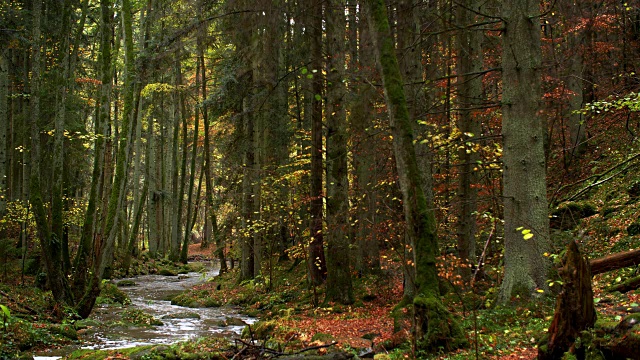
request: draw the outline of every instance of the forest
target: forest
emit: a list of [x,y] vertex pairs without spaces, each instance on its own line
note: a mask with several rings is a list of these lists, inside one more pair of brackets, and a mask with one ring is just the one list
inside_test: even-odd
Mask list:
[[[226,0],[2,0],[0,8],[0,359],[346,359],[350,358],[401,359],[637,359],[640,346],[640,146],[640,76],[640,1],[584,0]],[[123,330],[134,333],[121,344],[110,337]]]

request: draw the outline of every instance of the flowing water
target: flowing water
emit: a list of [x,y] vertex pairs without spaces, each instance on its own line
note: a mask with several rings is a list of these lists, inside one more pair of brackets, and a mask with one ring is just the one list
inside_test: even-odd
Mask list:
[[[230,307],[210,308],[188,308],[172,305],[168,299],[193,286],[206,281],[218,274],[218,269],[213,269],[203,274],[194,272],[178,276],[145,275],[127,279],[135,282],[134,286],[119,288],[129,295],[132,302],[126,309],[139,309],[162,321],[163,325],[146,327],[122,326],[97,326],[90,329],[81,336],[85,342],[80,348],[101,349],[113,349],[155,344],[169,344],[193,338],[208,336],[216,336],[231,337],[239,334],[245,326],[241,323],[250,324],[256,320],[239,314],[237,308]],[[125,309],[108,305],[103,306],[96,306],[90,318],[101,324],[106,324],[120,320],[120,315]],[[70,352],[69,348],[59,353],[55,352],[36,356],[35,360],[53,359]],[[235,323],[225,327],[225,323]]]

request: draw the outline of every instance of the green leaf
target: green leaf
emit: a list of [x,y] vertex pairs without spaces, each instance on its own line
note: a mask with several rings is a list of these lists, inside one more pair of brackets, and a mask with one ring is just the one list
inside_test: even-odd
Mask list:
[[314,97],[316,101],[320,101],[321,99],[321,95],[317,94],[315,94]]
[[308,69],[305,67],[301,69],[301,73],[303,74],[307,74],[308,73]]
[[10,313],[10,309],[7,306],[3,305],[0,304],[0,308],[4,314],[7,318],[11,317]]

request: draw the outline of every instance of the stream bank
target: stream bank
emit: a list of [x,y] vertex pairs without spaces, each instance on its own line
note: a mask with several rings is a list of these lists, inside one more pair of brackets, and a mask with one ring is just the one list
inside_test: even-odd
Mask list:
[[[247,324],[255,322],[254,318],[239,314],[240,308],[232,306],[189,308],[171,304],[171,298],[199,284],[205,284],[219,274],[219,267],[208,263],[200,272],[190,272],[178,275],[171,274],[163,275],[144,275],[113,281],[130,299],[130,304],[125,306],[109,301],[97,304],[89,318],[80,322],[78,331],[83,342],[80,348],[94,350],[120,349],[150,345],[169,345],[178,342],[202,337],[229,338],[239,335]],[[35,360],[54,359],[67,355],[78,348],[70,347],[36,354]]]

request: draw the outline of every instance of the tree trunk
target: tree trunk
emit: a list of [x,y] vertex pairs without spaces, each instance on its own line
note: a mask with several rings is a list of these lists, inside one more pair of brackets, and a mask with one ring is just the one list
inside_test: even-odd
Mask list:
[[558,271],[563,281],[562,290],[557,300],[554,317],[547,334],[539,344],[538,360],[550,360],[563,358],[563,354],[571,349],[576,339],[580,337],[582,332],[594,326],[596,319],[591,282],[591,274],[588,261],[583,258],[578,249],[576,242],[572,241],[568,246],[562,262],[564,266]]
[[254,262],[253,233],[255,215],[254,213],[254,201],[253,190],[255,153],[254,142],[254,118],[249,105],[250,99],[246,97],[243,101],[244,137],[245,146],[244,153],[244,171],[242,184],[243,194],[243,232],[242,236],[240,272],[240,281],[249,280],[254,278],[255,274]]
[[[191,216],[195,206],[192,199],[193,199],[194,188],[196,173],[196,163],[198,143],[199,133],[199,112],[196,110],[195,116],[192,145],[192,150],[190,166],[189,188],[187,194],[187,200],[186,204],[187,208],[186,221],[183,241],[182,248],[180,252],[180,261],[186,264],[188,253],[188,244],[193,224]],[[199,88],[199,77],[196,75],[196,88]],[[199,67],[196,65],[196,73],[199,72]],[[184,146],[187,146],[186,141]],[[186,117],[186,114],[182,115]]]
[[[173,126],[171,153],[171,213],[170,217],[171,225],[171,238],[170,242],[171,254],[171,259],[175,261],[178,257],[178,251],[181,241],[180,235],[182,234],[182,211],[184,194],[186,170],[187,128],[186,126],[187,118],[183,95],[177,88],[182,85],[182,72],[179,59],[175,59],[175,82],[176,90],[173,96],[177,111],[173,112],[174,121]],[[178,153],[180,147],[179,139],[181,120],[182,122],[183,140],[182,144],[183,148],[182,156],[181,171],[179,165],[180,162]]]
[[[546,252],[551,252],[546,186],[546,168],[544,148],[544,141],[546,129],[545,123],[538,113],[543,107],[541,93],[541,43],[538,17],[540,10],[538,2],[521,0],[503,2],[503,18],[506,24],[503,34],[502,74],[503,80],[502,110],[503,114],[502,126],[503,144],[503,188],[505,246],[504,257],[505,269],[498,302],[505,304],[516,298],[526,301],[536,294],[537,289],[546,290],[548,287],[546,282],[551,261],[542,255]],[[522,231],[529,231],[533,238],[525,239]]]
[[476,23],[474,14],[480,12],[480,2],[476,0],[466,0],[457,7],[458,26],[462,29],[458,38],[457,51],[459,55],[457,79],[459,116],[458,126],[464,145],[460,147],[458,154],[460,164],[459,168],[457,195],[458,209],[457,236],[458,256],[466,264],[459,270],[464,281],[471,280],[472,266],[476,264],[476,244],[475,237],[476,227],[477,189],[471,185],[479,183],[477,173],[474,169],[477,165],[479,158],[473,138],[480,135],[480,121],[473,118],[474,108],[481,104],[482,96],[482,77],[476,74],[483,69],[482,47],[482,32],[475,28],[466,29]]
[[393,138],[394,150],[403,198],[406,233],[415,245],[414,249],[416,262],[416,296],[414,300],[414,315],[416,347],[421,350],[432,351],[442,348],[448,350],[457,348],[465,343],[464,335],[453,317],[441,303],[440,298],[436,265],[436,256],[438,249],[434,212],[429,210],[434,206],[429,206],[421,185],[413,141],[412,126],[404,92],[403,84],[391,34],[384,0],[370,0],[366,2],[370,12],[372,31],[376,36],[374,44],[382,73],[384,90]]
[[101,13],[100,32],[101,34],[99,60],[101,82],[99,96],[99,104],[96,109],[95,123],[94,127],[97,134],[94,141],[94,154],[92,175],[88,202],[79,245],[74,261],[75,271],[73,290],[76,299],[83,299],[78,302],[77,312],[83,317],[87,317],[93,307],[95,300],[93,294],[99,293],[99,282],[95,278],[95,273],[91,271],[96,259],[91,258],[95,244],[101,242],[102,227],[98,225],[101,220],[98,216],[97,210],[100,206],[102,181],[104,174],[103,166],[105,153],[106,124],[109,123],[111,103],[112,73],[111,64],[112,60],[111,51],[112,26],[111,9],[107,0],[100,1]]
[[128,157],[128,150],[131,134],[130,134],[132,122],[134,122],[134,75],[135,68],[133,48],[133,38],[131,4],[129,0],[121,0],[123,29],[125,49],[125,71],[122,125],[120,129],[120,137],[118,142],[115,174],[108,205],[105,232],[106,239],[97,250],[98,264],[95,271],[99,278],[102,278],[105,270],[112,262],[115,243],[118,226],[118,213],[121,208],[125,191],[127,173]]
[[326,6],[327,50],[330,55],[327,72],[327,169],[327,226],[329,230],[327,238],[327,274],[326,301],[334,301],[344,304],[350,304],[354,302],[351,274],[349,247],[349,212],[347,154],[346,112],[344,106],[346,102],[346,88],[343,80],[345,76],[345,9],[340,1],[328,0]]
[[[355,183],[356,193],[362,194],[356,203],[357,208],[359,209],[357,217],[358,223],[357,234],[354,239],[356,247],[355,262],[355,269],[361,273],[375,272],[380,270],[380,254],[379,243],[374,228],[376,224],[377,202],[377,194],[375,187],[377,180],[375,170],[376,158],[376,150],[372,139],[367,132],[372,123],[371,119],[375,116],[374,111],[374,99],[376,95],[376,89],[367,82],[360,82],[354,90],[355,98],[350,111],[350,115],[353,143],[358,145],[354,148],[353,164],[355,172]],[[360,16],[359,22],[360,44],[358,48],[359,71],[363,73],[363,78],[373,78],[375,69],[375,57],[372,47],[372,36],[369,24],[369,16]],[[361,13],[365,13],[367,9],[363,8]]]
[[36,224],[37,234],[41,244],[42,254],[46,268],[48,285],[56,301],[61,304],[73,304],[73,298],[63,270],[62,257],[59,245],[59,239],[55,239],[50,231],[43,199],[41,184],[41,152],[39,120],[41,115],[40,110],[41,85],[42,81],[41,32],[42,3],[34,1],[32,12],[33,20],[32,39],[33,43],[32,48],[31,91],[30,98],[31,112],[30,117],[31,139],[30,158],[31,162],[30,191],[30,200],[34,217]]
[[311,284],[315,286],[324,283],[327,271],[324,251],[323,214],[324,203],[323,184],[323,148],[322,125],[322,90],[323,86],[322,73],[322,38],[323,2],[310,1],[309,8],[312,14],[309,26],[311,52],[311,68],[313,73],[312,88],[312,109],[311,118],[312,122],[311,135],[311,152],[310,195],[311,199],[310,210],[310,240],[308,248],[308,265]]
[[8,62],[5,54],[6,50],[0,50],[0,218],[4,218],[6,210],[7,200],[9,194],[7,186],[7,130],[9,126],[8,95],[9,80],[8,75]]

